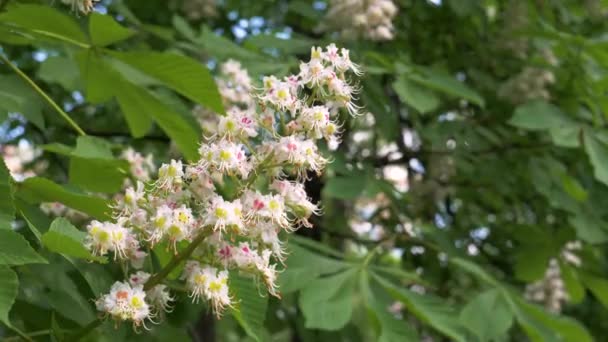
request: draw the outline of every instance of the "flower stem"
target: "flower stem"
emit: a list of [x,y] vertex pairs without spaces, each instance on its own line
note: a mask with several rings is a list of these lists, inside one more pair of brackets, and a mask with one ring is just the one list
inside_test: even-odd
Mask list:
[[18,75],[23,79],[42,97],[75,129],[81,137],[87,135],[69,116],[66,112],[62,110],[60,106],[51,99],[37,84],[24,73],[16,66],[11,63],[4,55],[0,54],[0,60],[10,68]]
[[203,240],[211,234],[212,230],[204,230],[198,235],[196,237],[188,247],[179,254],[174,256],[166,266],[158,273],[153,276],[145,283],[144,288],[146,291],[152,288],[160,283],[183,261],[189,257]]

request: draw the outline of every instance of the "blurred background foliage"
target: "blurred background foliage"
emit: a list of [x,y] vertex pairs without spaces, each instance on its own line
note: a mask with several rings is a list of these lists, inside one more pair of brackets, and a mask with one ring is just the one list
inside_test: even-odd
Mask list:
[[[105,0],[96,4],[96,12],[85,16],[59,1],[0,0],[0,52],[62,108],[58,111],[4,61],[0,66],[0,145],[15,182],[3,166],[0,175],[0,269],[0,336],[7,340],[63,341],[96,316],[92,299],[107,290],[121,269],[82,261],[88,257],[53,243],[50,217],[38,207],[41,202],[58,202],[85,215],[69,217],[80,230],[85,217],[104,217],[108,195],[120,190],[125,174],[120,152],[129,146],[161,162],[177,156],[192,159],[204,128],[197,123],[197,106],[221,112],[212,78],[219,64],[231,58],[242,63],[258,86],[263,75],[286,75],[306,59],[311,47],[334,42],[351,50],[351,59],[364,67],[360,98],[363,116],[343,116],[344,142],[336,149],[326,148],[333,161],[326,175],[312,178],[307,184],[309,195],[323,206],[323,215],[314,219],[314,229],[301,229],[289,242],[290,257],[280,279],[282,300],[260,297],[256,288],[246,284],[236,285],[241,306],[218,321],[182,294],[168,321],[141,334],[107,323],[86,337],[90,341],[148,340],[242,341],[602,341],[607,334],[608,281],[605,248],[608,238],[608,74],[608,0],[453,0],[395,0],[398,11],[385,31],[352,25],[358,17],[340,1]],[[58,112],[65,111],[90,138],[83,138]],[[154,256],[160,265],[168,259],[160,253]],[[15,158],[26,161],[15,170]]]

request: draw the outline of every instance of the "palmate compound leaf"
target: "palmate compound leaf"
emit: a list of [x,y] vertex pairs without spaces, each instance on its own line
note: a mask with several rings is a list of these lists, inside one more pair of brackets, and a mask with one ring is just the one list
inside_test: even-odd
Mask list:
[[430,295],[422,295],[401,287],[395,285],[387,279],[377,275],[373,275],[374,280],[378,282],[394,299],[401,302],[412,314],[438,331],[456,341],[468,341],[468,332],[464,325],[458,319],[458,314],[456,310],[440,298]]
[[49,231],[44,234],[41,239],[44,246],[50,251],[68,256],[85,259],[93,261],[103,262],[107,261],[105,257],[97,257],[91,254],[91,253],[83,244],[86,234],[80,231],[64,218],[60,217],[54,220],[51,225]]
[[293,239],[288,248],[289,256],[286,261],[286,269],[280,273],[278,279],[280,291],[285,294],[300,290],[309,284],[309,282],[323,275],[335,273],[352,266],[341,261],[323,256],[298,245]]
[[351,319],[353,311],[353,295],[357,281],[357,270],[353,268],[341,272],[312,280],[308,285],[301,290],[299,298],[299,304],[305,318],[305,327],[312,329],[318,329],[334,331],[343,328]]
[[478,265],[468,260],[461,258],[453,258],[449,261],[454,265],[501,291],[519,325],[521,325],[531,341],[535,342],[548,341],[574,341],[589,342],[593,340],[585,328],[577,321],[565,316],[558,316],[547,312],[538,306],[528,303],[517,293],[505,287],[491,275]]
[[379,329],[377,336],[379,342],[394,342],[419,341],[419,337],[415,329],[405,319],[396,317],[394,313],[390,312],[389,309],[393,301],[387,293],[375,282],[372,282],[368,270],[361,270],[359,278],[359,290],[363,297],[365,306],[368,310],[368,314],[373,317],[378,324]]

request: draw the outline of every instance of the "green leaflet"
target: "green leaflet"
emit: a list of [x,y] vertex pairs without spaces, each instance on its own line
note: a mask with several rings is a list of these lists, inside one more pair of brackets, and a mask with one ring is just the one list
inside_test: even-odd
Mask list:
[[0,265],[22,265],[36,263],[47,263],[47,261],[37,253],[32,248],[22,235],[12,230],[0,229]]

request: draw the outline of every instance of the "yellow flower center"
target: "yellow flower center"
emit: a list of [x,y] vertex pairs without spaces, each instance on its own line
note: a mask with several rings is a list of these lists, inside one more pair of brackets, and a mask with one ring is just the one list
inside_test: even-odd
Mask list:
[[288,95],[289,95],[287,90],[285,89],[280,89],[277,93],[278,98],[282,100],[283,100],[287,99]]
[[268,204],[269,208],[270,209],[274,211],[280,208],[280,204],[275,200],[270,200]]
[[134,308],[138,309],[142,307],[144,303],[143,300],[138,297],[132,297],[131,300],[131,306]]
[[228,161],[231,157],[232,156],[231,152],[226,150],[221,150],[219,154],[219,158],[223,161]]
[[166,218],[164,217],[160,217],[156,219],[154,223],[155,223],[155,226],[159,228],[164,226],[166,222]]
[[314,118],[316,121],[320,121],[324,119],[325,118],[325,114],[323,112],[319,111],[318,111],[314,113]]
[[219,207],[215,209],[215,214],[217,218],[224,219],[228,216],[228,211],[223,208]]
[[102,242],[107,242],[110,238],[110,236],[108,232],[106,231],[100,231],[98,234],[98,239]]
[[178,220],[182,223],[186,223],[188,221],[188,217],[184,212],[180,212],[178,215]]
[[169,229],[168,231],[169,235],[173,237],[177,237],[181,233],[181,229],[177,226],[176,225],[172,225]]
[[217,292],[221,290],[222,286],[223,285],[219,282],[214,281],[209,284],[209,290],[212,292]]
[[196,281],[194,282],[200,285],[203,285],[206,281],[206,276],[202,274],[198,274],[200,275],[196,275],[194,280]]

